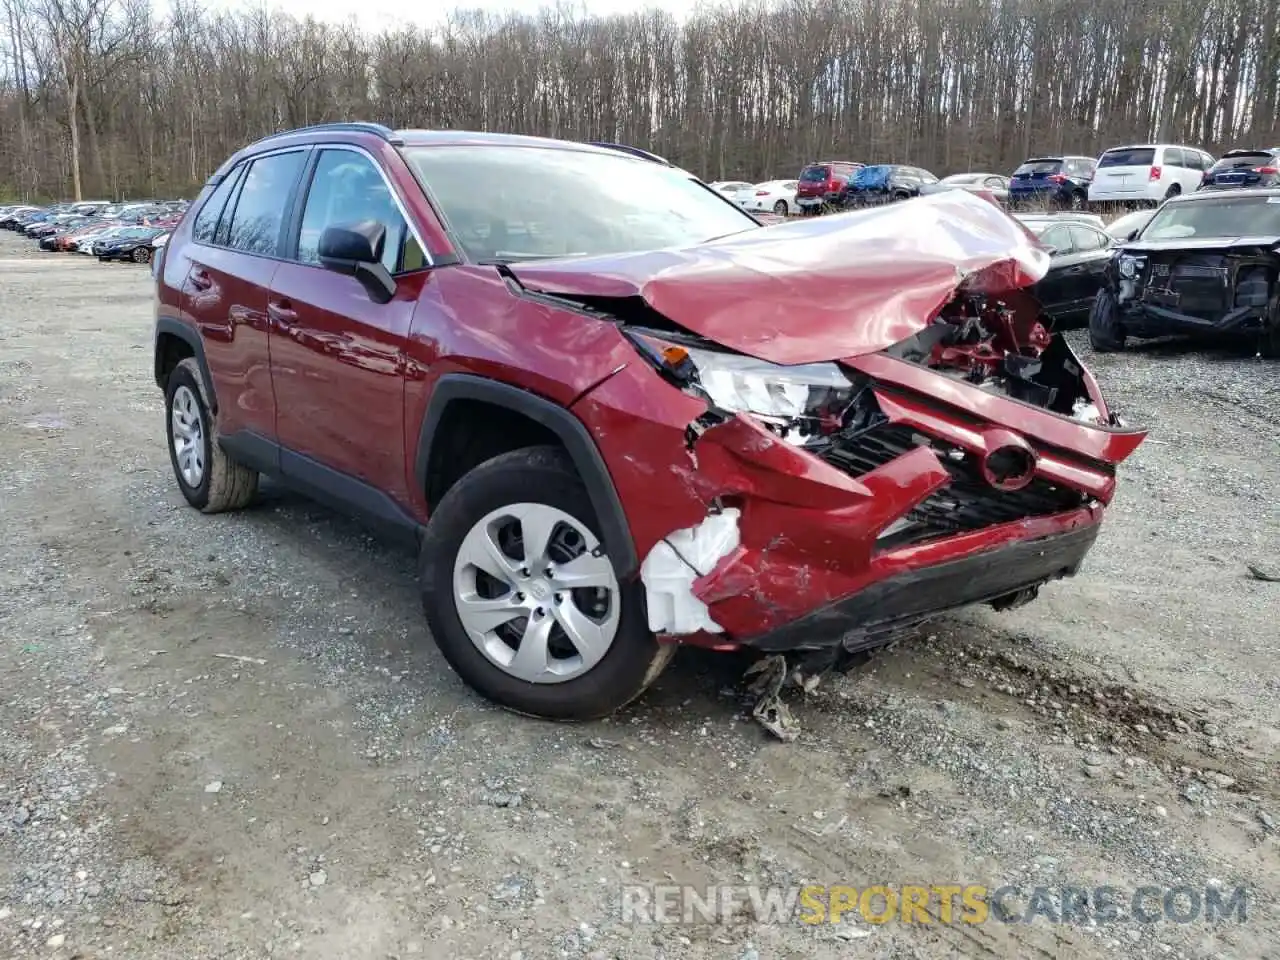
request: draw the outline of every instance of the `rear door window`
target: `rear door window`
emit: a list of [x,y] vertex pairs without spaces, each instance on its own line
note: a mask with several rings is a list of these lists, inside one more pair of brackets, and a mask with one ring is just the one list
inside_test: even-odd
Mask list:
[[287,207],[291,199],[306,156],[305,151],[299,150],[265,156],[252,161],[239,192],[227,235],[227,246],[247,253],[276,256],[279,250],[280,235]]
[[1188,165],[1184,152],[1181,148],[1175,147],[1167,147],[1164,151],[1164,165],[1176,167],[1187,167]]
[[1133,147],[1129,148],[1117,148],[1104,153],[1097,164],[1099,168],[1134,166],[1150,166],[1154,164],[1156,151],[1154,147]]

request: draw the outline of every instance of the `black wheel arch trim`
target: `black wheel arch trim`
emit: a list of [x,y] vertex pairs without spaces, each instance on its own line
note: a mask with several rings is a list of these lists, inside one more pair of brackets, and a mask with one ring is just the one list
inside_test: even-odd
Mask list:
[[427,472],[434,437],[451,403],[464,400],[481,401],[512,410],[551,430],[562,442],[587,490],[593,508],[601,526],[603,543],[620,580],[630,578],[639,567],[639,561],[623,507],[603,457],[586,426],[569,410],[534,393],[500,382],[469,374],[452,373],[441,376],[434,386],[421,427],[414,465],[415,477],[420,490],[427,490]]
[[191,348],[199,366],[212,413],[217,414],[218,408],[215,386],[209,370],[203,344],[198,332],[188,325],[172,317],[162,316],[157,318],[155,325],[153,349],[154,374],[157,385],[163,389],[165,377],[162,365],[163,355],[159,348],[161,337],[166,335],[173,336],[183,341]]

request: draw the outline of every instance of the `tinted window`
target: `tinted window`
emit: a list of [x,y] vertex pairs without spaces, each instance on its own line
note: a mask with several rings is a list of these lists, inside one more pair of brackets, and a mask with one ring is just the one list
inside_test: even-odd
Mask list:
[[434,199],[453,235],[470,258],[482,260],[574,256],[641,251],[696,243],[761,227],[747,213],[712,194],[678,170],[620,154],[561,148],[460,145],[407,148],[403,151]]
[[406,223],[380,173],[369,158],[353,151],[326,149],[321,152],[311,183],[301,223],[297,254],[297,258],[304,263],[319,264],[318,245],[323,230],[330,226],[354,223],[371,218],[387,228],[381,261],[389,272],[396,273],[399,267],[399,256],[408,232]]
[[1075,250],[1083,252],[1105,248],[1110,245],[1110,237],[1085,225],[1071,225],[1070,232],[1072,244]]
[[1014,175],[1045,175],[1059,172],[1063,165],[1061,160],[1047,159],[1049,160],[1034,160],[1025,162],[1015,170]]
[[1136,147],[1132,148],[1119,148],[1105,152],[1097,163],[1099,168],[1130,166],[1150,166],[1154,164],[1155,156],[1155,147]]
[[1184,167],[1189,166],[1181,148],[1173,147],[1167,147],[1164,151],[1163,163],[1168,166]]
[[193,224],[192,236],[195,241],[206,243],[213,243],[219,219],[242,169],[242,164],[235,168],[219,183],[201,209]]
[[800,173],[799,180],[805,182],[821,182],[827,180],[829,175],[828,168],[825,166],[816,165],[807,167]]
[[1269,197],[1239,197],[1223,196],[1176,203],[1167,203],[1158,210],[1141,234],[1141,240],[1179,239],[1196,237],[1203,238],[1243,237],[1251,236],[1266,237],[1280,235],[1280,202],[1271,202]]
[[227,237],[229,247],[251,253],[273,255],[277,253],[280,230],[283,222],[285,210],[305,157],[301,150],[263,157],[252,161],[239,192]]

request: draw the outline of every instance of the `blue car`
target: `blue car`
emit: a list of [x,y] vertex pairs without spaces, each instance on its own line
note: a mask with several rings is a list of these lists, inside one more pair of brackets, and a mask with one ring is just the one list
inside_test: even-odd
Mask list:
[[1096,167],[1096,159],[1080,156],[1059,156],[1028,159],[1016,169],[1010,179],[1009,202],[1013,208],[1046,207],[1070,210],[1082,210],[1087,202],[1088,192]]
[[1227,151],[1204,175],[1199,189],[1220,189],[1266,187],[1280,186],[1280,147],[1265,149],[1236,149]]

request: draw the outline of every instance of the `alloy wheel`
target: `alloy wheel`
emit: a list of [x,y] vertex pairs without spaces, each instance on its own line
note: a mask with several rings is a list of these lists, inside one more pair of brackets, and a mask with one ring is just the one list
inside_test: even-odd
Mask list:
[[175,459],[184,482],[192,489],[198,488],[203,480],[205,467],[204,458],[204,426],[198,402],[192,390],[185,385],[179,385],[175,391],[172,400],[170,418],[171,435]]
[[517,503],[490,512],[473,526],[459,546],[453,573],[454,602],[460,622],[474,645],[488,660],[514,678],[531,683],[562,683],[588,672],[607,654],[618,632],[621,608],[620,588],[613,567],[595,535],[578,518],[547,504]]

